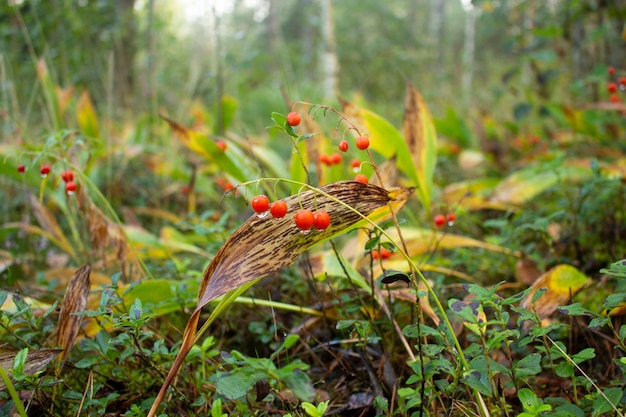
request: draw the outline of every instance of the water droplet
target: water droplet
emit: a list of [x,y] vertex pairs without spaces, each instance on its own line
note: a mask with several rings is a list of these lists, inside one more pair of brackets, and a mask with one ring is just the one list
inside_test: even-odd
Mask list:
[[306,235],[310,233],[310,230],[305,230],[301,229],[300,232],[302,235]]
[[270,211],[266,211],[262,213],[257,213],[257,217],[261,219],[267,217],[267,216],[269,212]]
[[73,195],[74,193],[74,191],[67,191],[68,196],[69,195]]
[[448,226],[450,226],[450,227],[454,225],[454,221],[448,221]]

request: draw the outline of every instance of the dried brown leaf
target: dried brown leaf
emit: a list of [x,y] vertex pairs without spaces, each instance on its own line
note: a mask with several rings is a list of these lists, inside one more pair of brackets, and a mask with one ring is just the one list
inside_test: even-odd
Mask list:
[[64,297],[61,304],[59,318],[59,326],[57,336],[57,345],[61,346],[62,350],[60,358],[63,359],[69,352],[74,343],[80,329],[84,316],[80,316],[73,314],[84,310],[87,303],[88,296],[90,291],[90,282],[91,264],[86,264],[76,271],[69,283]]
[[[194,342],[201,309],[210,301],[236,288],[276,271],[293,262],[304,252],[315,244],[342,233],[362,220],[362,216],[367,216],[395,200],[406,201],[412,192],[410,188],[391,192],[377,186],[350,181],[342,181],[321,187],[319,191],[310,190],[285,198],[289,211],[286,217],[278,221],[268,216],[263,218],[253,215],[225,242],[205,271],[199,292],[198,303],[185,328],[180,351],[174,362],[148,415],[155,416],[158,407]],[[331,218],[331,225],[324,231],[314,231],[303,235],[295,225],[293,217],[300,208],[313,210],[317,209],[327,211]]]
[[42,229],[49,233],[70,256],[75,257],[75,252],[60,227],[55,218],[45,206],[33,195],[29,194],[30,203],[33,213]]

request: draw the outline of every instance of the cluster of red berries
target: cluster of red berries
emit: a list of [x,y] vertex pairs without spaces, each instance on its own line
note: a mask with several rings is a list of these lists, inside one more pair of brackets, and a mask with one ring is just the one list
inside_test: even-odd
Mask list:
[[338,153],[336,152],[331,155],[323,154],[319,157],[319,162],[327,166],[330,166],[340,164],[342,161],[342,156]]
[[384,246],[380,248],[380,251],[376,250],[372,251],[371,255],[373,259],[377,259],[381,258],[383,259],[387,259],[392,256],[394,252],[391,251],[387,249]]
[[433,220],[436,227],[443,227],[446,223],[449,227],[453,225],[456,219],[456,215],[453,213],[448,213],[447,215],[439,214],[435,216]]
[[607,85],[607,90],[610,95],[610,101],[616,103],[621,101],[618,95],[618,91],[626,91],[626,77],[624,76],[619,77],[616,81],[615,76],[615,67],[608,67],[608,73],[611,80]]
[[[306,234],[313,228],[322,231],[326,229],[330,224],[330,215],[324,210],[318,210],[314,212],[307,209],[301,209],[294,216],[295,223],[302,233]],[[288,211],[287,203],[282,200],[278,200],[270,204],[269,198],[264,195],[256,195],[251,201],[251,206],[259,218],[264,218],[269,212],[274,219],[281,219],[285,217]]]
[[[73,194],[77,190],[77,185],[74,181],[74,174],[69,168],[61,173],[61,179],[64,181],[66,193],[69,195]],[[51,171],[51,165],[42,165],[40,168],[40,174],[42,178],[47,178]],[[18,165],[17,169],[19,173],[25,173],[26,169],[25,165]]]

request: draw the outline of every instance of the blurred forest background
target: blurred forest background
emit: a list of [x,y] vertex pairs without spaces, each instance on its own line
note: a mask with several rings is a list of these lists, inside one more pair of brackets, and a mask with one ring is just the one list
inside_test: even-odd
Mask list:
[[12,136],[15,127],[30,130],[43,117],[33,61],[44,57],[54,80],[61,86],[88,89],[97,107],[107,111],[108,118],[121,118],[128,112],[156,116],[161,112],[188,119],[194,98],[209,105],[218,103],[221,95],[235,96],[240,106],[236,126],[251,129],[264,126],[269,110],[283,107],[282,88],[290,98],[334,104],[337,93],[348,98],[359,96],[395,121],[401,117],[396,103],[403,97],[406,79],[419,88],[437,119],[452,111],[469,123],[490,115],[518,122],[541,114],[542,105],[552,99],[574,106],[607,98],[602,95],[607,66],[621,66],[626,60],[625,36],[626,8],[624,0],[519,1],[451,0],[322,0],[235,0],[231,1],[81,0],[28,1],[8,0],[0,8],[0,45],[2,65],[3,136]]

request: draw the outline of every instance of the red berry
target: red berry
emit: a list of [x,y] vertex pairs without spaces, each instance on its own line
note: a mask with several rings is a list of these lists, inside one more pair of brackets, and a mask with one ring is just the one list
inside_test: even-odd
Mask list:
[[67,183],[73,181],[74,175],[72,171],[68,169],[62,172],[61,175],[62,180]]
[[449,213],[448,215],[447,213],[446,219],[449,226],[452,226],[454,223],[456,219],[456,215],[453,213]]
[[616,103],[620,102],[619,96],[616,94],[611,94],[610,97],[610,101],[614,103]]
[[380,251],[380,255],[382,259],[387,259],[394,253],[383,247],[381,247]]
[[287,123],[291,126],[297,126],[300,124],[301,120],[301,116],[296,112],[289,112],[287,116]]
[[268,211],[269,207],[269,198],[264,195],[258,195],[251,200],[251,205],[254,211],[258,214],[266,213]]
[[335,153],[329,157],[329,161],[331,165],[333,165],[340,164],[342,160],[342,156],[338,153]]
[[615,68],[611,66],[609,66],[608,69],[608,74],[610,75],[614,75],[615,71]]
[[342,140],[339,145],[339,150],[342,152],[347,152],[347,151],[349,147],[348,142],[346,140]]
[[270,208],[270,212],[272,216],[276,219],[282,219],[286,214],[288,210],[287,204],[283,200],[279,200],[271,204]]
[[319,156],[319,162],[325,165],[331,165],[331,160],[329,155],[323,154]]
[[180,190],[182,194],[189,194],[191,190],[190,189],[189,185],[185,184],[183,186],[182,184],[181,190]]
[[309,210],[299,210],[295,215],[295,221],[296,225],[300,230],[304,231],[308,231],[313,227],[314,221],[314,217],[313,213]]
[[227,144],[223,141],[220,140],[216,142],[216,144],[220,150],[224,152],[227,148]]
[[49,165],[44,165],[40,168],[40,172],[41,176],[45,178],[49,174],[51,169]]
[[353,159],[351,162],[351,164],[352,168],[356,169],[360,168],[361,162],[361,161],[357,159]]
[[19,165],[17,168],[18,172],[21,173],[25,173],[25,165]]
[[356,145],[358,149],[363,150],[367,149],[368,148],[370,143],[368,138],[364,136],[361,136],[356,139]]
[[354,179],[354,181],[359,182],[364,184],[368,184],[368,177],[363,174],[357,174]]
[[443,214],[439,214],[434,217],[434,222],[437,227],[441,227],[446,224],[446,218]]
[[622,86],[626,86],[626,77],[620,77],[619,80],[619,84]]
[[76,190],[77,186],[75,182],[71,181],[68,181],[65,187],[67,194],[73,194]]
[[613,93],[617,91],[617,84],[612,82],[608,84],[607,89],[609,93]]
[[375,258],[375,260],[380,258],[380,254],[378,250],[372,250],[371,255],[374,260]]
[[458,144],[452,144],[450,147],[450,152],[453,154],[458,154],[460,152],[460,148]]
[[313,224],[316,229],[321,230],[325,230],[330,224],[330,217],[328,213],[323,210],[319,210],[314,213],[313,218]]

